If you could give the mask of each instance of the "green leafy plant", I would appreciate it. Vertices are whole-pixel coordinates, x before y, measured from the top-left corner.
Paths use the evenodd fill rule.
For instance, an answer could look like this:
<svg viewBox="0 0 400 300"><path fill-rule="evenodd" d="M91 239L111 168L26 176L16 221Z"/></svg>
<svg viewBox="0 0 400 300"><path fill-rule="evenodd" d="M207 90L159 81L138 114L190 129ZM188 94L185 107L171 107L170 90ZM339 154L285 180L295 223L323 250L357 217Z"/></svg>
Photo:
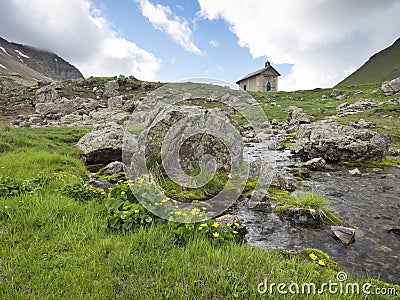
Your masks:
<svg viewBox="0 0 400 300"><path fill-rule="evenodd" d="M40 173L36 177L29 180L22 180L13 178L9 176L0 177L0 197L11 197L18 196L24 194L29 194L31 195L35 193L40 194L44 186L49 182L50 178Z"/></svg>
<svg viewBox="0 0 400 300"><path fill-rule="evenodd" d="M81 180L80 181L76 181L72 183L62 186L61 190L62 194L63 194L72 198L79 201L86 201L93 200L102 201L107 193L102 189L98 188L94 188L92 185L88 185Z"/></svg>

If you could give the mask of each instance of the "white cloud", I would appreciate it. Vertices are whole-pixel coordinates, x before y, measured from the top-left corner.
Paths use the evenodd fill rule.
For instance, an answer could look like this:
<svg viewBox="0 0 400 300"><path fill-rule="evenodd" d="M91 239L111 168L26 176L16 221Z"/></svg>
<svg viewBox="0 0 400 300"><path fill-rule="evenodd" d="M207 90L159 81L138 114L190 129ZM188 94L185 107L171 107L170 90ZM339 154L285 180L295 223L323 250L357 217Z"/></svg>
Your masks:
<svg viewBox="0 0 400 300"><path fill-rule="evenodd" d="M112 26L92 4L89 0L34 0L10 0L2 2L0 13L0 35L8 40L22 43L46 49L53 51L78 67L84 76L112 76L120 74L131 75L143 80L154 80L161 62L152 54L140 48L134 43L118 36Z"/></svg>
<svg viewBox="0 0 400 300"><path fill-rule="evenodd" d="M195 44L192 37L192 30L190 29L189 24L185 19L175 15L173 13L169 7L158 4L154 5L147 0L137 0L141 10L142 15L146 17L152 24L155 28L168 34L175 42L186 50L186 51L201 55L202 55L202 52Z"/></svg>
<svg viewBox="0 0 400 300"><path fill-rule="evenodd" d="M209 43L212 47L216 48L220 46L219 45L218 41L214 40L210 40Z"/></svg>
<svg viewBox="0 0 400 300"><path fill-rule="evenodd" d="M238 44L243 47L248 47L251 54L254 58L265 56L275 64L287 63L294 64L292 71L287 77L280 80L280 88L289 90L332 86L348 75L349 71L358 67L374 53L390 45L399 36L400 20L400 2L396 0L379 1L375 0L339 0L335 1L327 0L310 1L304 0L260 0L198 0L201 8L200 15L204 18L212 20L220 18L228 22L231 30L238 38Z"/></svg>

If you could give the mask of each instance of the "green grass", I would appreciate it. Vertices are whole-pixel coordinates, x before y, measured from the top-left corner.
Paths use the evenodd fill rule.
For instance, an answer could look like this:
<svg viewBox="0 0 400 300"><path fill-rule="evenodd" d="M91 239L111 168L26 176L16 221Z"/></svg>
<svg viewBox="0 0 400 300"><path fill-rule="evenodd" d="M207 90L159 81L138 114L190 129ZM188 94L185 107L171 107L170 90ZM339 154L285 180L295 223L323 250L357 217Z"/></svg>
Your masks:
<svg viewBox="0 0 400 300"><path fill-rule="evenodd" d="M285 199L283 203L288 206L300 207L308 209L324 209L324 210L328 208L328 201L323 195L312 192L307 192L305 193L301 193L295 194Z"/></svg>
<svg viewBox="0 0 400 300"><path fill-rule="evenodd" d="M370 130L383 134L391 135L394 139L394 145L400 146L400 105L384 105L379 107L366 110L355 114L340 118L336 120L338 123L346 125L353 122L363 119L369 123L376 124L376 128L370 128Z"/></svg>
<svg viewBox="0 0 400 300"><path fill-rule="evenodd" d="M383 160L379 162L375 161L371 161L355 162L342 162L343 165L346 165L352 167L364 167L368 168L375 167L395 167L400 166L400 159L390 158L386 157L388 158L381 159Z"/></svg>
<svg viewBox="0 0 400 300"><path fill-rule="evenodd" d="M315 117L315 121L321 120L333 115L337 115L336 107L345 102L352 104L361 99L367 99L376 100L382 102L391 99L396 98L396 95L389 97L384 96L380 91L380 84L367 84L369 85L348 86L340 87L340 90L348 97L343 100L338 100L329 96L333 89L323 89L305 90L290 92L283 92L283 91L274 93L256 92L249 92L257 102L259 102L269 120L276 119L283 122L287 117L286 109L290 106L296 106L301 108L309 114ZM362 90L364 94L354 95L354 94L357 90Z"/></svg>
<svg viewBox="0 0 400 300"><path fill-rule="evenodd" d="M8 129L1 132L8 147L0 156L0 176L11 176L17 179L28 179L40 172L50 178L40 194L29 194L12 197L0 197L0 299L261 299L256 287L266 279L271 283L314 283L318 286L330 280L336 282L337 267L333 264L319 265L305 254L297 255L279 251L267 251L246 245L230 244L218 248L200 235L196 235L182 247L173 243L174 235L164 227L153 226L123 233L106 229L107 210L101 200L78 201L58 191L61 181L53 174L58 171L76 176L85 176L84 167L79 161L74 145L79 136L84 134L88 129L59 128L31 129ZM350 277L348 281L361 283L370 282L374 287L386 285L371 279ZM281 295L275 290L272 294L264 295L265 299L290 299L287 295ZM318 299L337 299L337 295L330 295L326 293ZM363 295L346 295L346 299L364 299ZM316 251L309 249L328 262L328 257ZM308 298L306 295L295 295L291 299ZM391 299L383 296L375 299ZM396 287L399 294L400 288Z"/></svg>

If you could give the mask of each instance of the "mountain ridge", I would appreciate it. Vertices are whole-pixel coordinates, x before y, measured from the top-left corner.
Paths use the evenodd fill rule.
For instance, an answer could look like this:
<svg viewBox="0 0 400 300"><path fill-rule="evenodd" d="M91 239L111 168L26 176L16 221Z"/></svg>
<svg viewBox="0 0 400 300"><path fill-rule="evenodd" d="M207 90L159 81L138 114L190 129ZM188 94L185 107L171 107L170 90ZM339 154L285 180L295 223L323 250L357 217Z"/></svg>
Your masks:
<svg viewBox="0 0 400 300"><path fill-rule="evenodd" d="M392 45L372 55L367 62L366 62L359 68L354 72L343 80L336 85L338 86L347 86L380 83L384 81L391 80L395 78L400 77L400 38L398 38Z"/></svg>
<svg viewBox="0 0 400 300"><path fill-rule="evenodd" d="M74 66L61 57L51 51L45 50L30 46L7 41L5 38L0 37L0 73L12 74L17 73L20 75L42 81L63 80L82 78L84 77L79 70Z"/></svg>

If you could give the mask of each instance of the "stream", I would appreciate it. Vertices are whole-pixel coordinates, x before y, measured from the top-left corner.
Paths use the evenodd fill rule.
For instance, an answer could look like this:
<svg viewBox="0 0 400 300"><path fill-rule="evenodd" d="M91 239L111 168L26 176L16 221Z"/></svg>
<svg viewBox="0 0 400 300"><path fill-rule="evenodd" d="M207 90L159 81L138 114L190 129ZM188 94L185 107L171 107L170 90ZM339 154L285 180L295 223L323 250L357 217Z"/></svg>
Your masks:
<svg viewBox="0 0 400 300"><path fill-rule="evenodd" d="M400 228L400 168L359 168L363 176L357 177L351 176L348 171L350 168L342 166L334 166L326 171L311 171L310 177L303 181L310 186L311 190L323 194L329 201L331 211L344 222L344 226L352 227L356 229L355 243L348 245L342 244L334 239L329 226L318 229L292 226L288 221L283 221L272 211L263 212L252 209L247 205L241 205L235 213L246 221L248 232L245 239L249 244L267 249L285 249L291 251L299 251L304 248L317 248L329 254L345 271L356 274L367 274L372 277L389 283L400 284L400 236L393 233L388 233L387 229ZM274 164L274 168L282 174L289 177L288 168L299 163L290 154L288 150L281 151L268 149L268 145L263 142L250 144L247 148L248 160L264 159Z"/></svg>

